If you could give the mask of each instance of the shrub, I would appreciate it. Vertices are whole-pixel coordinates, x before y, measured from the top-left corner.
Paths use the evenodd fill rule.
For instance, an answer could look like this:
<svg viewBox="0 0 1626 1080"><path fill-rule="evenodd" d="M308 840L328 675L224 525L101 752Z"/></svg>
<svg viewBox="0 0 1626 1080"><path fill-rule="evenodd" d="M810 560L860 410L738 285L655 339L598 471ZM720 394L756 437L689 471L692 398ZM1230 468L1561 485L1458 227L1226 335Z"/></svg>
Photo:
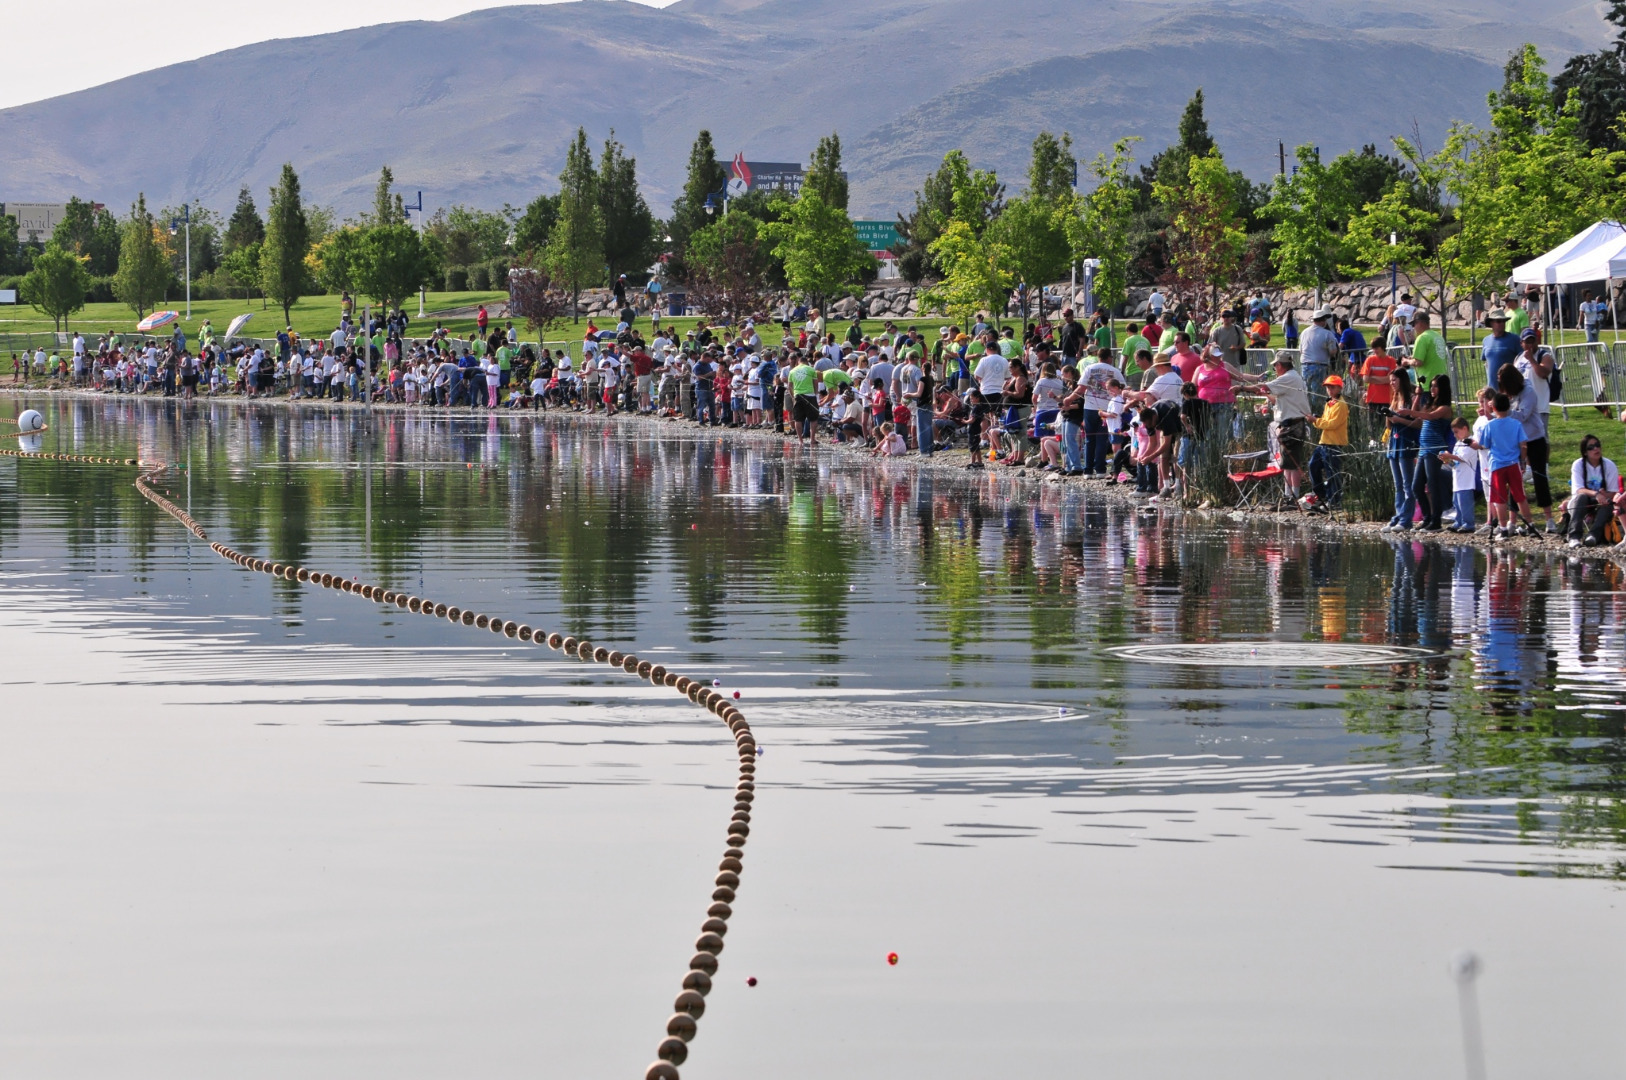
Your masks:
<svg viewBox="0 0 1626 1080"><path fill-rule="evenodd" d="M444 279L444 289L448 292L457 292L468 291L468 272L466 267L448 267L445 272Z"/></svg>
<svg viewBox="0 0 1626 1080"><path fill-rule="evenodd" d="M491 288L490 266L484 262L471 265L468 269L468 288L475 291L485 291Z"/></svg>

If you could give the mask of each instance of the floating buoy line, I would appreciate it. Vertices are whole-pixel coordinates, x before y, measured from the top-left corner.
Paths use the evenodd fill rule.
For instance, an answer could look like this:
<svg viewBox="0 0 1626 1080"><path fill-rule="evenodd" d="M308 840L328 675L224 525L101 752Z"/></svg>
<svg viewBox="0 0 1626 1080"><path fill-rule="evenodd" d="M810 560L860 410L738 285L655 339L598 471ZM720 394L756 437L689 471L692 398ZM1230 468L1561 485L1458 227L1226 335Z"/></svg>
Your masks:
<svg viewBox="0 0 1626 1080"><path fill-rule="evenodd" d="M253 557L210 538L197 520L152 487L170 466L161 461L5 449L0 455L21 459L139 468L134 488L223 558L246 570L310 586L350 594L358 598L560 652L581 662L605 664L657 686L673 689L726 724L734 736L739 771L733 812L726 833L726 845L700 934L654 1062L646 1069L645 1080L679 1080L679 1068L686 1060L716 974L743 869L744 850L749 833L758 747L744 714L732 700L714 688L629 653L607 649L587 641L323 571Z"/></svg>

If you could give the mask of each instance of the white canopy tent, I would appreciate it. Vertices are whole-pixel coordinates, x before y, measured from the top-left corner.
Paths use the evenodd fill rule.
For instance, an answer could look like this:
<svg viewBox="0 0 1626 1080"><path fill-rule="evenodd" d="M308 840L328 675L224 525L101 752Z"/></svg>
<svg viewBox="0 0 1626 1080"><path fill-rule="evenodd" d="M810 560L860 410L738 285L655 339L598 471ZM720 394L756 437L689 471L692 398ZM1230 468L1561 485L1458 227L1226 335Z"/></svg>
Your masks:
<svg viewBox="0 0 1626 1080"><path fill-rule="evenodd" d="M1599 222L1589 227L1545 254L1514 268L1511 280L1514 284L1539 286L1564 285L1596 281L1606 282L1604 299L1609 303L1615 337L1619 341L1619 327L1616 312L1614 280L1626 277L1626 227L1618 222ZM1543 288L1544 303L1547 291Z"/></svg>
<svg viewBox="0 0 1626 1080"><path fill-rule="evenodd" d="M1514 269L1512 279L1516 284L1531 285L1567 284L1626 278L1626 226L1615 222L1599 222L1543 255Z"/></svg>

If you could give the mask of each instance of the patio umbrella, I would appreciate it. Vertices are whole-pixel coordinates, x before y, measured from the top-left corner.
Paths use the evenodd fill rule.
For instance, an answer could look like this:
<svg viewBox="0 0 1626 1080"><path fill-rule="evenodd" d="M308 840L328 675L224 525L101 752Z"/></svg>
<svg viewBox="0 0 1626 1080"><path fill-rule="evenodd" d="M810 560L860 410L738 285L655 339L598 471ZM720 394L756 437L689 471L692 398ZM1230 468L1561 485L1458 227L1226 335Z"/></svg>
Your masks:
<svg viewBox="0 0 1626 1080"><path fill-rule="evenodd" d="M143 332L151 331L174 322L180 318L180 313L176 311L156 311L140 321L137 325L137 330Z"/></svg>
<svg viewBox="0 0 1626 1080"><path fill-rule="evenodd" d="M252 312L241 314L233 319L228 327L223 340L227 343L235 337L247 322L251 320L253 316Z"/></svg>

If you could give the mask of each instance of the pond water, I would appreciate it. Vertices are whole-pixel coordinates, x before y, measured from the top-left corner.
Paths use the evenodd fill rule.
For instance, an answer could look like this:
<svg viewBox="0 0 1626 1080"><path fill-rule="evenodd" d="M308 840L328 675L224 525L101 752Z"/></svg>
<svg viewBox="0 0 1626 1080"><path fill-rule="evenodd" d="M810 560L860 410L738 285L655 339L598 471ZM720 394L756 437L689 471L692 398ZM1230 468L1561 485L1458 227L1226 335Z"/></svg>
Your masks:
<svg viewBox="0 0 1626 1080"><path fill-rule="evenodd" d="M684 1077L1242 1076L1445 1076L1464 1068L1452 956L1472 948L1485 962L1475 990L1492 1074L1615 1076L1626 1042L1614 1015L1626 992L1621 880L1626 877L1626 594L1613 564L1307 533L1273 523L1137 513L1069 489L1019 490L1007 477L934 473L645 424L78 399L9 399L0 416L41 408L47 450L168 459L167 490L217 539L260 557L324 568L624 649L738 690L763 750L750 853L721 969ZM0 459L0 1013L0 1071L13 1076L639 1076L653 1057L705 908L733 776L724 732L679 697L540 650L233 568L134 493L132 469Z"/></svg>

